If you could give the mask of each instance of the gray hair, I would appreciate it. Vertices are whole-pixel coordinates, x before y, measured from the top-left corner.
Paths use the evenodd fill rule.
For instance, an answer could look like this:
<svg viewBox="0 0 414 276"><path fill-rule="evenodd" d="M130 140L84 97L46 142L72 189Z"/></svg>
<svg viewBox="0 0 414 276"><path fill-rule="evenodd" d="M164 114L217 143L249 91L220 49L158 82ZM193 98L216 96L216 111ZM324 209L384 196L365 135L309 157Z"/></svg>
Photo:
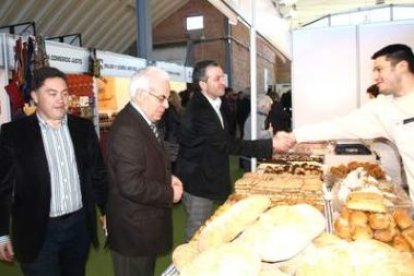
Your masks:
<svg viewBox="0 0 414 276"><path fill-rule="evenodd" d="M168 81L170 80L168 73L162 69L154 66L149 66L138 70L131 78L131 82L129 87L129 91L131 99L134 99L138 93L147 92L152 89L151 82L153 82L155 76L157 79L157 81L163 80Z"/></svg>
<svg viewBox="0 0 414 276"><path fill-rule="evenodd" d="M258 94L257 97L257 110L261 112L264 112L263 107L267 105L271 105L273 103L272 99L268 96L264 94Z"/></svg>

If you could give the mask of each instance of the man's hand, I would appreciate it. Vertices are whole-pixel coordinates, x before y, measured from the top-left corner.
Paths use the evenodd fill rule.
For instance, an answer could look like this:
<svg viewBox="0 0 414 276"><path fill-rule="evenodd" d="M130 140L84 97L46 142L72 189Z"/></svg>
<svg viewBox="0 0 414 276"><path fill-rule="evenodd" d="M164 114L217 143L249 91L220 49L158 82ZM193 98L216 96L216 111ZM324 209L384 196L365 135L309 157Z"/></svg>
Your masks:
<svg viewBox="0 0 414 276"><path fill-rule="evenodd" d="M14 259L14 254L12 245L11 241L6 241L1 243L0 244L0 260L8 262L12 262Z"/></svg>
<svg viewBox="0 0 414 276"><path fill-rule="evenodd" d="M180 201L183 194L183 185L180 179L179 180L176 176L172 175L171 181L171 185L173 189L174 194L173 201L175 203L176 203Z"/></svg>
<svg viewBox="0 0 414 276"><path fill-rule="evenodd" d="M291 149L296 143L296 139L293 133L289 133L281 131L279 131L273 138L273 148L274 152L278 152L285 153Z"/></svg>

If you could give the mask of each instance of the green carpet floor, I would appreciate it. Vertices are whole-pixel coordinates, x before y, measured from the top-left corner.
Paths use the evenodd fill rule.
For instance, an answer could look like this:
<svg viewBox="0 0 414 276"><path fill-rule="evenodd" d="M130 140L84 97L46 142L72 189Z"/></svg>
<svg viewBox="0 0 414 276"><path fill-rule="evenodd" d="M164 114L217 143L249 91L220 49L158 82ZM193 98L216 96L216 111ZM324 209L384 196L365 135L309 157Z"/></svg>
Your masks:
<svg viewBox="0 0 414 276"><path fill-rule="evenodd" d="M112 264L109 251L101 247L97 250L91 250L87 264L87 276L113 276ZM181 203L175 206L173 210L174 236L174 247L183 242L184 232L185 213ZM0 276L21 276L22 274L17 264L7 264L3 262L0 262ZM157 261L155 275L160 275L168 266L171 262L171 252L169 254L160 257ZM233 184L236 179L241 178L242 172L238 167L238 158L234 157L230 157L230 167ZM104 239L102 231L100 231L100 243L104 244Z"/></svg>

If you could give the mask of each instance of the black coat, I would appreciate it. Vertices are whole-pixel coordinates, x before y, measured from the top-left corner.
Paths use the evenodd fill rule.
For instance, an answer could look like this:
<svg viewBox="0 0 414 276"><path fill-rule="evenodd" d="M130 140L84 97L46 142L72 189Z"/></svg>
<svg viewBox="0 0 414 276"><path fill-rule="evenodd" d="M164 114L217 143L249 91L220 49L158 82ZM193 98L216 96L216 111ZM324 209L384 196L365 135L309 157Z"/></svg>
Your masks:
<svg viewBox="0 0 414 276"><path fill-rule="evenodd" d="M0 135L0 237L1 236L10 234L16 258L22 262L31 262L37 255L44 242L50 211L51 186L47 159L42 139L41 131L36 114L28 117L2 125ZM107 191L106 172L93 124L88 120L68 115L68 126L74 148L80 181L83 207L86 213L85 222L89 228L92 241L97 245L96 226L96 204L100 207L103 213L106 203ZM12 224L10 228L10 215Z"/></svg>
<svg viewBox="0 0 414 276"><path fill-rule="evenodd" d="M198 196L214 200L224 200L229 194L231 190L230 182L229 157L230 154L267 158L271 157L272 151L272 140L245 141L233 138L229 135L227 122L224 115L224 130L221 124L219 118L211 105L204 95L197 91L191 99L186 108L183 114L179 134L179 143L180 147L177 162L177 174L184 184L184 190L189 193Z"/></svg>
<svg viewBox="0 0 414 276"><path fill-rule="evenodd" d="M108 242L110 248L125 256L152 256L166 252L172 248L172 218L171 211L173 204L173 190L171 186L171 173L169 161L163 147L157 140L148 124L142 116L132 105L128 103L118 115L111 129L108 144L108 151L109 193L107 213L108 233L109 231Z"/></svg>

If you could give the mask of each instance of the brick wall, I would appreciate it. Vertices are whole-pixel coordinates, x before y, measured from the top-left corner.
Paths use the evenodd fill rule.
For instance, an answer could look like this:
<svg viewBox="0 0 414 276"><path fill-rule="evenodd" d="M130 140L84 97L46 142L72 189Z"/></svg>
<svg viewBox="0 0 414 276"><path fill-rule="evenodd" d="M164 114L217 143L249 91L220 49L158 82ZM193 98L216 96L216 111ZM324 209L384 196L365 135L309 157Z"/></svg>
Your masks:
<svg viewBox="0 0 414 276"><path fill-rule="evenodd" d="M224 23L226 18L206 0L189 0L187 4L180 8L176 12L153 28L153 38L154 48L159 47L168 47L168 45L187 45L188 36L185 29L186 17L194 15L204 15L204 30L202 34L203 38L193 45L193 59L194 63L201 60L207 59L211 59L215 60L224 67L225 59L225 38ZM238 24L231 27L231 54L233 77L233 88L238 91L250 86L250 57L249 46L250 42L249 31L246 25L242 22L238 22ZM264 69L267 68L269 80L273 83L279 79L275 72L285 72L284 65L277 62L276 53L275 49L268 44L264 39L258 37L256 42L258 55L257 60L257 91L260 92L267 90L264 86Z"/></svg>

